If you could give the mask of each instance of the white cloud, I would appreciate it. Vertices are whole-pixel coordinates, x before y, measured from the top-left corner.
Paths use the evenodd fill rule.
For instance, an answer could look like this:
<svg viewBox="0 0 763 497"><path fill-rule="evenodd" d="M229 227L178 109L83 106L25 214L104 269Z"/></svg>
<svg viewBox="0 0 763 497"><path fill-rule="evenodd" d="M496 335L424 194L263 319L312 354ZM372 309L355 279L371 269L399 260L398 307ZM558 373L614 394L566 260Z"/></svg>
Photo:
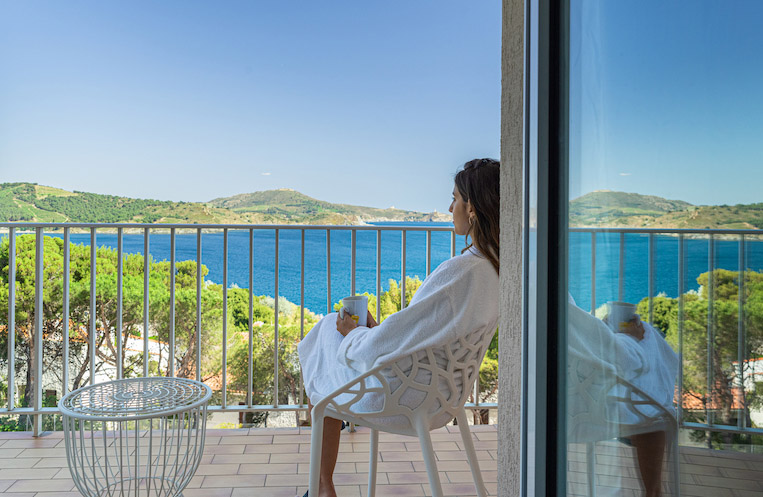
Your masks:
<svg viewBox="0 0 763 497"><path fill-rule="evenodd" d="M271 172L264 172L262 173L261 174L261 175L266 176L270 176L271 174Z"/></svg>
<svg viewBox="0 0 763 497"><path fill-rule="evenodd" d="M621 176L630 176L633 174L631 173L624 173L622 172L618 174Z"/></svg>

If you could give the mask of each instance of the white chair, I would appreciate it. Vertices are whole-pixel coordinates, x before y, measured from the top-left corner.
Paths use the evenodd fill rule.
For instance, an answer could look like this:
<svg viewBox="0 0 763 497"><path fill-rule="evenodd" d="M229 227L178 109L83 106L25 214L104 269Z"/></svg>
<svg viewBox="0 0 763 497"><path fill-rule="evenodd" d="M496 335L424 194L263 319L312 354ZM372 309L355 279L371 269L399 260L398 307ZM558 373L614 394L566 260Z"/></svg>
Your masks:
<svg viewBox="0 0 763 497"><path fill-rule="evenodd" d="M567 423L568 442L585 443L589 496L593 497L596 493L596 461L595 442L629 437L633 435L662 431L666 433L667 460L670 467L670 495L679 497L678 425L675 415L636 386L618 375L614 366L591 356L586 356L573 349L568 349L568 366L567 385L569 404Z"/></svg>
<svg viewBox="0 0 763 497"><path fill-rule="evenodd" d="M450 344L415 351L401 359L380 365L344 385L314 405L312 415L309 496L318 496L324 417L340 419L371 428L370 447L368 497L374 497L375 493L378 451L378 431L419 437L433 497L443 496L429 430L443 426L453 418L457 420L478 495L484 497L486 493L468 425L464 406L478 377L479 368L495 332L479 334L475 332ZM368 412L363 412L369 397L379 404Z"/></svg>

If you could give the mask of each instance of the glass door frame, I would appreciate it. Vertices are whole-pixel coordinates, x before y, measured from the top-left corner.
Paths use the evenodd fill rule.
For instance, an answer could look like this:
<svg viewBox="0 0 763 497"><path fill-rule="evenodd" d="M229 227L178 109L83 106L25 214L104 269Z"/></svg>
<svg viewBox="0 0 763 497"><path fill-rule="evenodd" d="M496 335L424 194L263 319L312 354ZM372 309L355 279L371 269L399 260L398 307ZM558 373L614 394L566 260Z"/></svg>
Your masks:
<svg viewBox="0 0 763 497"><path fill-rule="evenodd" d="M566 496L567 450L565 424L566 402L566 321L568 270L568 231L569 69L569 0L526 0L526 74L525 141L527 145L525 159L525 272L524 367L523 424L527 442L523 448L523 495L546 496ZM535 231L535 244L530 243L531 231ZM531 212L535 212L535 222L531 218Z"/></svg>

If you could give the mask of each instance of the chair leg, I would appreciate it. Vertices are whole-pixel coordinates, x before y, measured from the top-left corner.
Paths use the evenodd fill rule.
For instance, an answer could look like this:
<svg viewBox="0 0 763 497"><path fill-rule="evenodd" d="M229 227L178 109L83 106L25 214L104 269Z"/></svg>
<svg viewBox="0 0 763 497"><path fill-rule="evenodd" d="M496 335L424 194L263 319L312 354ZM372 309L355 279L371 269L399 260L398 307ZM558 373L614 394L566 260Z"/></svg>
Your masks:
<svg viewBox="0 0 763 497"><path fill-rule="evenodd" d="M418 434L432 493L432 497L443 497L443 492L439 478L438 468L437 470L436 460L432 444L427 421L424 417L417 417L415 422L417 434Z"/></svg>
<svg viewBox="0 0 763 497"><path fill-rule="evenodd" d="M464 446L466 451L469 464L477 492L478 497L486 497L487 494L481 474L473 442L464 410L461 410L456 417Z"/></svg>
<svg viewBox="0 0 763 497"><path fill-rule="evenodd" d="M324 418L324 409L314 406L312 410L312 421L311 440L310 457L309 480L309 485L308 496L319 496L319 489L321 462Z"/></svg>
<svg viewBox="0 0 763 497"><path fill-rule="evenodd" d="M596 481L595 470L596 462L595 447L595 443L590 442L586 444L586 462L588 479L589 489L588 493L589 497L595 497L596 493Z"/></svg>
<svg viewBox="0 0 763 497"><path fill-rule="evenodd" d="M375 493L378 461L378 440L379 434L377 429L371 429L370 438L369 463L368 493L368 497L375 497Z"/></svg>

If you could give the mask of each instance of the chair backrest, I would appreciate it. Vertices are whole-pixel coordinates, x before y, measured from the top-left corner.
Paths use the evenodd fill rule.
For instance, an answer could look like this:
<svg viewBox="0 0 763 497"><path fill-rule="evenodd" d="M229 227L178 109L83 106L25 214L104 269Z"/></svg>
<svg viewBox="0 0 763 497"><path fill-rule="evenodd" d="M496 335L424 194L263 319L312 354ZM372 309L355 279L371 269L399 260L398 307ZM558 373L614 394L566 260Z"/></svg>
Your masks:
<svg viewBox="0 0 763 497"><path fill-rule="evenodd" d="M452 420L470 397L474 383L478 379L480 366L496 331L475 331L448 344L415 351L402 358L380 365L334 392L329 405L331 409L351 420L361 418L370 426L387 431L407 432L415 426L416 417L425 417L431 429L443 426Z"/></svg>
<svg viewBox="0 0 763 497"><path fill-rule="evenodd" d="M608 406L608 396L616 384L616 370L612 365L591 357L586 356L574 349L569 348L567 358L567 432L569 441L584 442L612 439L618 436L617 423L613 423L607 412Z"/></svg>
<svg viewBox="0 0 763 497"><path fill-rule="evenodd" d="M582 353L573 348L569 348L567 358L567 428L568 440L572 442L590 442L610 439L644 431L639 428L653 427L657 423L676 423L673 414L647 394L618 375L616 368L611 364L594 357Z"/></svg>

